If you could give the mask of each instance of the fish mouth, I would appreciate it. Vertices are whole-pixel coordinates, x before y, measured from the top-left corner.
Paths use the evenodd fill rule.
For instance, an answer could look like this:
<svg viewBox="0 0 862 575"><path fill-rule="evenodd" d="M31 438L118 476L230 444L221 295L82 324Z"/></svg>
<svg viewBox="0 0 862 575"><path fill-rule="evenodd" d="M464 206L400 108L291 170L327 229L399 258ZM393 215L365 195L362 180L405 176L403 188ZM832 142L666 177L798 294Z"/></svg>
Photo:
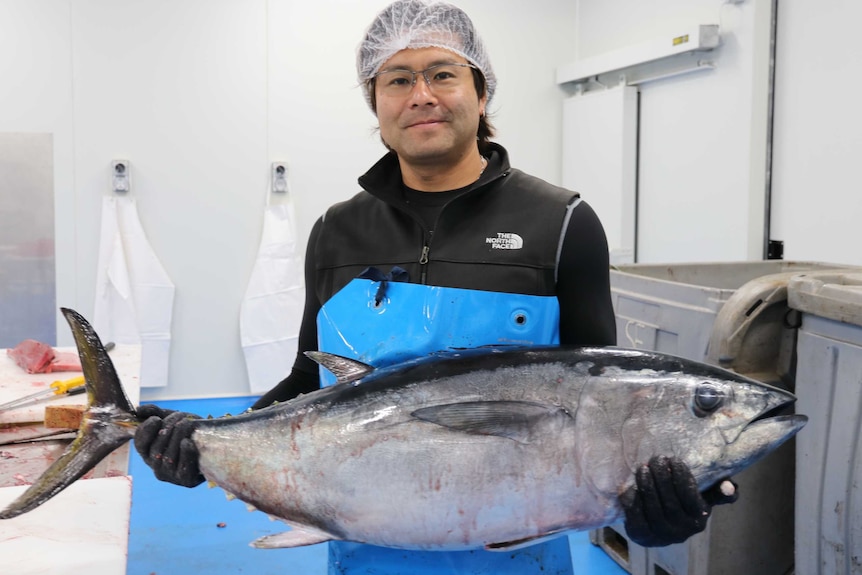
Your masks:
<svg viewBox="0 0 862 575"><path fill-rule="evenodd" d="M767 410L751 421L741 430L735 439L727 444L724 460L730 467L741 466L746 466L766 456L795 435L808 423L807 415L793 413L791 401Z"/></svg>
<svg viewBox="0 0 862 575"><path fill-rule="evenodd" d="M766 408L762 413L752 420L746 425L746 429L751 426L770 419L786 417L794 414L794 409L795 398L789 398L785 402L772 406Z"/></svg>
<svg viewBox="0 0 862 575"><path fill-rule="evenodd" d="M769 395L767 404L763 411L743 428L741 435L765 425L775 429L784 429L792 435L799 431L808 420L807 416L795 413L795 403L797 398L792 393L779 389L775 389Z"/></svg>
<svg viewBox="0 0 862 575"><path fill-rule="evenodd" d="M721 433L728 447L738 441L741 436L751 429L771 420L793 414L796 397L788 391L765 384L759 384L764 389L762 410L744 425L722 428Z"/></svg>

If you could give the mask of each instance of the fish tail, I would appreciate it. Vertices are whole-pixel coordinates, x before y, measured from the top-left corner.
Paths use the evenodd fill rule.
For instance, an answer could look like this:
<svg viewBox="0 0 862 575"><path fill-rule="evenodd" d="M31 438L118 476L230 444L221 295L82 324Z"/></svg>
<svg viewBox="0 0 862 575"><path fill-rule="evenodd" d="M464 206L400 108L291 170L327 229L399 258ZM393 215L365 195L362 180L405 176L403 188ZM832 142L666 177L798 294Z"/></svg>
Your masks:
<svg viewBox="0 0 862 575"><path fill-rule="evenodd" d="M0 513L0 519L9 519L27 512L43 504L90 470L117 448L132 438L138 422L134 408L122 387L112 362L98 336L84 318L71 309L60 308L70 326L76 343L85 379L88 406L75 439L60 457L21 495Z"/></svg>

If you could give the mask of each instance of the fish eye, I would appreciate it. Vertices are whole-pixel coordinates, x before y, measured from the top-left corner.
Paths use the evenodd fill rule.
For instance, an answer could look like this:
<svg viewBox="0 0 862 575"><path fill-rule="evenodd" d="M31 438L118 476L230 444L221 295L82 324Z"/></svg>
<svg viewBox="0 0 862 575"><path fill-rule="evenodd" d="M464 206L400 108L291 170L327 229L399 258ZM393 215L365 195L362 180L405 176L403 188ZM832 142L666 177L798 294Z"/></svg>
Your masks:
<svg viewBox="0 0 862 575"><path fill-rule="evenodd" d="M722 405L724 398L723 392L714 385L709 383L703 383L697 386L694 396L694 412L699 417L704 417L717 409Z"/></svg>

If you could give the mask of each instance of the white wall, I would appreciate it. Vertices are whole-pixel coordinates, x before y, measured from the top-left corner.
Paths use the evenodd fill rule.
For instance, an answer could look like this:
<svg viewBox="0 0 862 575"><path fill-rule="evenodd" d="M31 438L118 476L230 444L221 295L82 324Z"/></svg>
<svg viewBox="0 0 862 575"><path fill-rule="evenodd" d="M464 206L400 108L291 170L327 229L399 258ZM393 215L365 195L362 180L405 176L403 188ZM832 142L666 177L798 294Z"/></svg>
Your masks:
<svg viewBox="0 0 862 575"><path fill-rule="evenodd" d="M110 161L116 157L131 161L133 193L150 243L177 287L168 388L144 393L144 398L245 394L248 389L238 330L239 308L258 245L271 161L287 160L302 249L312 224L328 205L358 192L356 180L384 151L374 130L375 122L354 80L354 50L365 27L386 1L287 0L0 0L0 132L45 132L54 134L58 303L92 316L94 297L101 196L108 194ZM509 150L515 166L559 184L562 92L554 83L554 70L575 54L575 4L564 0L504 1L465 0L459 4L472 16L487 44L501 85L491 107L500 140ZM59 344L72 344L67 327L58 320Z"/></svg>
<svg viewBox="0 0 862 575"><path fill-rule="evenodd" d="M779 5L777 43L774 166L772 236L785 241L785 254L788 259L826 261L862 265L862 195L859 182L859 165L862 152L862 111L859 104L862 79L859 74L858 24L862 16L862 4L853 0L827 0L816 3L800 2L784 2Z"/></svg>
<svg viewBox="0 0 862 575"><path fill-rule="evenodd" d="M721 24L722 47L702 57L715 61L717 69L642 85L639 147L638 260L642 262L733 261L760 259L767 211L767 159L768 77L771 0L743 0L739 5L720 0L657 0L649 3L630 0L578 0L576 57L588 57L647 40L693 22ZM852 0L827 0L823 2L778 2L777 14L776 57L770 227L770 239L783 240L786 260L831 262L862 265L862 226L862 196L858 192L856 166L862 151L862 111L857 102L862 83L857 71L857 23L862 16L862 5ZM581 190L588 200L590 190Z"/></svg>
<svg viewBox="0 0 862 575"><path fill-rule="evenodd" d="M768 55L768 21L769 1L747 0L740 4L728 4L722 0L662 0L638 3L631 0L580 0L577 23L578 57L584 58L663 37L672 38L680 32L699 24L720 24L722 46L699 57L714 61L716 69L640 84L640 96L637 259L641 262L732 261L762 257L764 209L766 81L758 66ZM580 190L589 201L589 190Z"/></svg>

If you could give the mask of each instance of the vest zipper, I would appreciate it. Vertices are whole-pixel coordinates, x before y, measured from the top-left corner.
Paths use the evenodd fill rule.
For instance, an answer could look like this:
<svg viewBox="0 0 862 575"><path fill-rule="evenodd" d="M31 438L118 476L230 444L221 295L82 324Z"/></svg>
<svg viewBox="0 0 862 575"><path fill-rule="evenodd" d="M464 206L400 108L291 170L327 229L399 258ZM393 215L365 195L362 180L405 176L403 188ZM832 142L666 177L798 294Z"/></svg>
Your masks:
<svg viewBox="0 0 862 575"><path fill-rule="evenodd" d="M427 243L423 246L419 261L421 268L421 284L426 284L426 274L428 261L428 255L430 248Z"/></svg>

